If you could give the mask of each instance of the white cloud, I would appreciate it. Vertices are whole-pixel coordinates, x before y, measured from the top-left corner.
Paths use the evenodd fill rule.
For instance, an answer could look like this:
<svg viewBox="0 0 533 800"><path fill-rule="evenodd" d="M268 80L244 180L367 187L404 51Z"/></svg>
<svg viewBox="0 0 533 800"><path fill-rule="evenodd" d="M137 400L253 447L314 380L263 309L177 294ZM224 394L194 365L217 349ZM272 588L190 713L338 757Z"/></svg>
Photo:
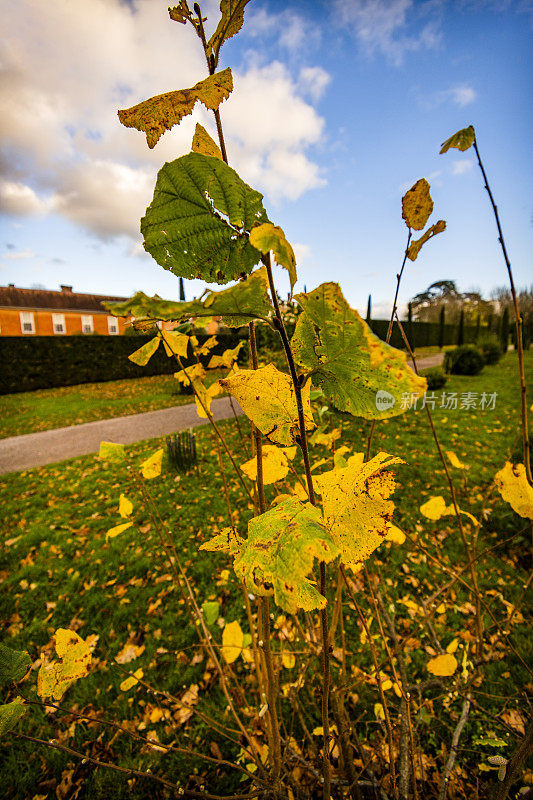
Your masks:
<svg viewBox="0 0 533 800"><path fill-rule="evenodd" d="M470 171L474 166L474 162L465 158L464 160L457 160L452 163L452 175L462 175Z"/></svg>
<svg viewBox="0 0 533 800"><path fill-rule="evenodd" d="M476 98L476 92L472 87L466 86L458 86L449 90L453 101L460 107L463 107L473 102Z"/></svg>
<svg viewBox="0 0 533 800"><path fill-rule="evenodd" d="M288 9L276 14L269 13L264 9L255 10L251 8L247 15L246 32L248 36L254 37L275 36L277 43L291 53L298 53L306 48L318 45L321 37L319 28L293 11Z"/></svg>
<svg viewBox="0 0 533 800"><path fill-rule="evenodd" d="M30 258L35 258L35 253L30 250L23 250L25 251L13 252L7 253L2 256L3 259L10 260L18 260Z"/></svg>
<svg viewBox="0 0 533 800"><path fill-rule="evenodd" d="M5 213L21 215L57 212L103 239L124 235L139 242L139 221L151 199L157 168L189 150L196 119L217 135L212 116L202 107L161 138L154 150L148 150L143 133L121 127L116 112L160 92L193 85L206 74L203 52L192 31L169 21L165 8L151 0L92 0L90 14L81 14L78 4L65 0L44 3L39 0L7 0L3 10L4 29L8 31L0 56L4 78L0 96L0 112L4 143L2 166L5 179L0 185L0 195ZM234 72L236 91L221 108L230 161L246 181L268 194L270 200L293 199L324 182L307 150L322 137L324 122L312 105L325 90L330 76L318 67L304 67L296 81L279 62L261 66L247 65ZM283 41L286 46L296 46L301 32L300 18L289 14ZM215 1L208 0L206 11L219 7ZM210 13L212 28L217 17Z"/></svg>
<svg viewBox="0 0 533 800"><path fill-rule="evenodd" d="M421 97L419 101L421 106L428 110L435 108L440 105L447 103L452 103L462 108L470 104L476 100L477 94L473 87L464 84Z"/></svg>
<svg viewBox="0 0 533 800"><path fill-rule="evenodd" d="M311 248L307 245L302 243L293 243L293 249L295 254L296 260L297 265L300 266L308 259L311 252Z"/></svg>
<svg viewBox="0 0 533 800"><path fill-rule="evenodd" d="M335 0L335 6L340 16L341 22L352 29L363 51L370 56L380 51L392 64L400 65L408 52L436 48L440 42L439 21L438 16L428 20L427 13L439 8L433 4L427 3L425 8L415 4L414 0Z"/></svg>

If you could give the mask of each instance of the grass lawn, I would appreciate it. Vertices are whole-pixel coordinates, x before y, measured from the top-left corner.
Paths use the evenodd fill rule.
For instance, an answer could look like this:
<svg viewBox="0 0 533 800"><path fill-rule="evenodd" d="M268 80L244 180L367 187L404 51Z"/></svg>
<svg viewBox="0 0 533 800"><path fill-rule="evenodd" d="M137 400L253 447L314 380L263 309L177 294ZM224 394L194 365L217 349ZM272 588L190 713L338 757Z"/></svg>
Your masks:
<svg viewBox="0 0 533 800"><path fill-rule="evenodd" d="M179 383L170 374L97 383L93 383L0 396L0 438L41 431L93 421L160 409L195 402L190 394L178 394Z"/></svg>
<svg viewBox="0 0 533 800"><path fill-rule="evenodd" d="M41 650L51 651L54 630L66 626L93 640L95 668L68 691L61 705L87 715L116 720L138 734L235 761L240 751L197 716L185 720L177 700L198 691L198 710L229 722L216 675L197 642L196 633L175 586L158 537L156 523L126 467L84 457L55 465L4 476L0 505L2 639L10 646L29 651L36 669L20 687L21 695L35 699L35 675ZM484 797L496 774L486 762L489 755L511 756L525 721L526 686L532 679L520 659L529 660L523 589L528 576L530 529L496 493L492 479L508 457L520 462L519 399L515 353L508 353L502 361L474 377L453 377L435 395L435 421L443 449L453 451L467 468L453 470L460 507L482 521L479 531L466 520L466 532L478 555L478 578L487 608L484 613L486 661L469 690L475 702L462 738L451 797L464 800ZM466 558L453 516L431 523L418 509L432 495L450 497L423 410L412 410L376 426L372 453L382 450L405 459L396 470L395 521L410 537L401 545L385 541L368 564L406 646L405 661L412 684L429 683L426 665L438 641L444 647L458 639L457 659L468 670L475 621L468 583L451 583L449 569L462 570ZM227 525L227 512L213 435L207 427L197 431L199 470L177 475L169 470L147 484L158 511L167 524L200 604L211 599L220 602L220 618L210 627L219 644L224 623L236 620L248 631L242 594L227 555L197 550L199 544ZM210 792L247 791L248 782L224 767L172 752L163 753L98 724L33 707L17 729L125 767L150 770L193 790L203 785ZM162 786L81 763L67 754L9 736L0 750L0 780L6 800L71 798L64 787L82 786L80 797L92 800L172 797ZM436 796L463 699L456 693L461 679L447 678L416 693L414 731L423 748L427 798ZM379 748L386 740L385 728L375 717L375 704L379 701L371 659L349 597L344 604L346 640L352 654L347 710L361 740ZM166 377L116 383L138 385L137 393L123 394L125 413L153 408L154 399L171 390ZM360 452L365 446L370 423L333 412L331 425L342 429L340 443ZM494 409L441 408L442 392L467 393L497 393ZM105 531L120 523L118 500L122 491L133 503L134 526L106 543ZM320 724L320 686L304 687L302 701L310 731ZM231 497L243 531L252 510L225 460ZM279 667L283 710L289 719L292 710L284 693L310 658L297 656L295 665ZM239 464L248 458L234 419L219 423ZM287 620L272 605L275 634L273 649L292 647L301 654L304 644L297 636L289 646L282 635ZM119 688L127 673L143 667L145 683L171 694L174 699L164 698L140 683L126 692ZM381 638L360 576L355 575L359 601L380 649ZM131 463L138 464L160 445L156 440L127 447ZM318 472L332 467L332 449L317 445L312 456ZM243 685L254 688L249 668L240 658L232 665ZM430 627L422 603L440 587L445 589L430 610ZM267 502L288 489L284 482L267 488ZM118 665L115 659L129 643L133 659ZM392 691L386 693L396 720L399 701ZM529 385L533 376L533 354L526 353ZM298 723L293 720L296 740L304 738ZM341 666L334 656L332 666L336 679ZM483 743L497 737L501 743L497 748ZM517 601L520 613L508 616ZM494 620L508 632L502 635Z"/></svg>

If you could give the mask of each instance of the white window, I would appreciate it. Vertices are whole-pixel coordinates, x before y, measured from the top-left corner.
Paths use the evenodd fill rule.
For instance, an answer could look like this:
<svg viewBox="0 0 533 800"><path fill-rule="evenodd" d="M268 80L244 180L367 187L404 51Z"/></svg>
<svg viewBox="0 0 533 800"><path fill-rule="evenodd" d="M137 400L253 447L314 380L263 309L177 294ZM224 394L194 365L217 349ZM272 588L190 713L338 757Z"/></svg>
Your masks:
<svg viewBox="0 0 533 800"><path fill-rule="evenodd" d="M54 334L66 334L65 316L64 314L52 314L53 330Z"/></svg>
<svg viewBox="0 0 533 800"><path fill-rule="evenodd" d="M108 324L108 330L109 334L114 335L118 335L119 331L118 324L118 319L115 317L108 316L107 318Z"/></svg>
<svg viewBox="0 0 533 800"><path fill-rule="evenodd" d="M31 334L35 333L34 316L33 312L20 312L20 318L21 332L24 334Z"/></svg>
<svg viewBox="0 0 533 800"><path fill-rule="evenodd" d="M92 315L82 315L81 318L82 333L87 334L93 333L93 320Z"/></svg>

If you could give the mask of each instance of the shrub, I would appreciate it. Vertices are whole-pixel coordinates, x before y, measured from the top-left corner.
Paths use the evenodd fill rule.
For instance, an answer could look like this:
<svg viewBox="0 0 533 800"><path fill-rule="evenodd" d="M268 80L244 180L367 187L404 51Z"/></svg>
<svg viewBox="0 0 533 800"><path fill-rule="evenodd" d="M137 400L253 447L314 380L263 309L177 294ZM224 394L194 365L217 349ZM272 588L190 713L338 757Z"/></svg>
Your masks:
<svg viewBox="0 0 533 800"><path fill-rule="evenodd" d="M494 364L498 362L502 355L502 348L501 343L495 335L488 335L481 338L477 346L480 350L486 364Z"/></svg>
<svg viewBox="0 0 533 800"><path fill-rule="evenodd" d="M453 374L466 375L476 375L482 370L485 363L483 355L478 348L471 345L464 345L447 352L445 356L444 365L445 372Z"/></svg>
<svg viewBox="0 0 533 800"><path fill-rule="evenodd" d="M421 371L421 376L426 378L428 390L433 391L444 387L448 379L442 367L438 366Z"/></svg>

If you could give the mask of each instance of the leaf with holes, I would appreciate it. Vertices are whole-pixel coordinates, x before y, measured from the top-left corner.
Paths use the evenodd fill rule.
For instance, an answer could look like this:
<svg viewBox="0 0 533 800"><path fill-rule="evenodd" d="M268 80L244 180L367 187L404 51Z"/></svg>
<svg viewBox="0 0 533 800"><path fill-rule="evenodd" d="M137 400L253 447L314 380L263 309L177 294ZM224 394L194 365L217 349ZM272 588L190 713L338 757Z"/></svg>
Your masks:
<svg viewBox="0 0 533 800"><path fill-rule="evenodd" d="M235 572L246 584L251 591L260 595L274 594L275 602L290 613L296 613L297 609L309 610L326 607L326 600L317 590L309 577L312 572L314 560L330 562L338 555L338 548L333 538L324 525L320 510L308 503L303 503L295 498L280 503L269 511L251 520L248 525L248 537L241 545L239 554L234 559Z"/></svg>
<svg viewBox="0 0 533 800"><path fill-rule="evenodd" d="M256 370L240 370L232 376L220 380L220 385L236 398L244 412L262 433L274 443L290 446L296 442L299 435L298 415L295 392L291 379L288 375L279 371L272 363L267 366ZM306 431L315 428L310 405L310 382L308 381L302 389L302 398Z"/></svg>
<svg viewBox="0 0 533 800"><path fill-rule="evenodd" d="M446 223L444 220L440 220L430 227L419 239L412 242L411 243L407 251L407 256L410 260L415 261L423 245L434 236L442 232L446 229Z"/></svg>
<svg viewBox="0 0 533 800"><path fill-rule="evenodd" d="M406 193L402 199L402 216L408 227L417 230L422 230L433 210L433 202L430 195L430 185L426 179L422 178L416 182L410 190Z"/></svg>
<svg viewBox="0 0 533 800"><path fill-rule="evenodd" d="M290 280L291 290L291 295L294 285L297 280L296 265L296 261L293 249L291 245L286 238L284 233L280 226L275 226L271 223L264 223L264 224L254 227L250 233L250 243L264 254L268 253L272 250L274 254L276 262L288 271Z"/></svg>
<svg viewBox="0 0 533 800"><path fill-rule="evenodd" d="M510 504L514 511L522 517L526 518L533 519L533 489L528 482L524 465L520 464L513 466L510 462L506 462L505 466L495 475L495 483L503 499Z"/></svg>
<svg viewBox="0 0 533 800"><path fill-rule="evenodd" d="M220 5L221 17L214 32L208 42L208 47L207 51L208 55L212 54L215 60L215 65L218 63L219 53L221 47L224 42L239 32L243 24L245 7L250 0L221 0Z"/></svg>
<svg viewBox="0 0 533 800"><path fill-rule="evenodd" d="M339 549L343 563L354 569L362 562L379 546L389 533L389 524L394 508L393 502L387 499L395 489L394 475L386 468L402 463L402 459L381 452L369 461L364 463L362 452L349 457L346 468L335 468L316 477L315 482L318 490L322 496L325 524Z"/></svg>
<svg viewBox="0 0 533 800"><path fill-rule="evenodd" d="M153 199L141 221L141 231L144 237L144 247L161 266L184 278L200 278L208 282L227 283L249 273L260 260L261 253L250 244L248 233L254 224L268 221L262 202L262 195L245 184L235 171L218 159L195 153L190 153L163 166L158 174Z"/></svg>
<svg viewBox="0 0 533 800"><path fill-rule="evenodd" d="M441 147L440 154L444 154L451 148L455 148L461 151L465 151L473 145L476 139L474 127L471 125L466 128L462 129L443 142Z"/></svg>
<svg viewBox="0 0 533 800"><path fill-rule="evenodd" d="M87 675L92 658L90 647L75 631L59 628L55 633L55 649L60 660L48 661L46 657L42 655L43 660L37 677L37 691L40 699L52 699L56 701L61 700L68 688L79 679Z"/></svg>
<svg viewBox="0 0 533 800"><path fill-rule="evenodd" d="M319 385L338 410L369 419L384 419L403 413L406 405L401 402L405 394L414 397L422 396L427 386L426 380L416 375L408 366L405 354L389 346L376 337L357 312L349 306L337 283L324 283L312 292L295 296L304 313L299 316L292 342L294 356L298 364L310 371L314 383Z"/></svg>
<svg viewBox="0 0 533 800"><path fill-rule="evenodd" d="M220 149L204 127L199 123L197 123L191 146L192 151L207 156L213 157L222 160L222 154Z"/></svg>
<svg viewBox="0 0 533 800"><path fill-rule="evenodd" d="M130 108L118 111L119 120L125 127L132 127L146 134L148 147L152 149L157 143L162 134L180 122L186 116L191 114L197 101L202 102L209 110L217 110L221 102L229 97L233 87L232 71L228 68L220 72L209 76L190 88L157 95Z"/></svg>

